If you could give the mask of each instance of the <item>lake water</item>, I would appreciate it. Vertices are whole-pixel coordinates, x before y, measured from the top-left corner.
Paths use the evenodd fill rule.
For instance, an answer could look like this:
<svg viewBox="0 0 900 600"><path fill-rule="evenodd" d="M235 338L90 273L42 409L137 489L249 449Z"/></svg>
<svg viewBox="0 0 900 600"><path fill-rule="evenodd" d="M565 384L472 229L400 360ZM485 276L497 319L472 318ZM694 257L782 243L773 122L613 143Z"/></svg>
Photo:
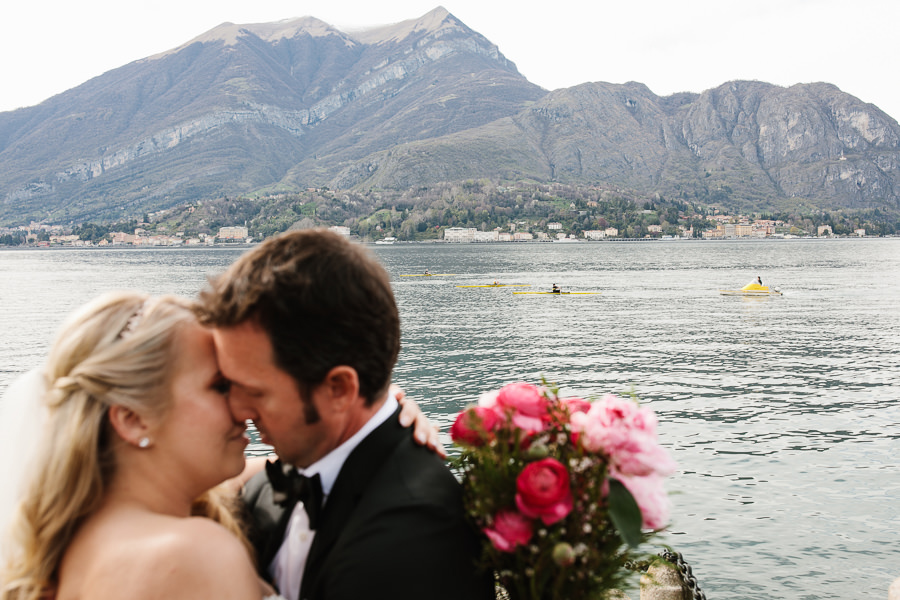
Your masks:
<svg viewBox="0 0 900 600"><path fill-rule="evenodd" d="M659 414L661 438L680 465L670 482L673 527L659 540L684 553L709 598L886 599L889 584L900 572L900 239L774 241L372 246L392 276L402 318L403 346L395 378L446 432L456 413L483 392L513 381L546 378L572 394L635 393ZM59 323L70 310L105 290L122 288L191 295L243 251L236 249L128 249L0 252L0 390L17 374L39 364ZM495 279L547 289L556 282L565 290L600 291L599 295L546 296L513 295L511 288L459 288L455 285L487 283ZM718 288L738 288L757 276L784 291L782 298L720 297ZM426 270L453 277L400 277Z"/></svg>

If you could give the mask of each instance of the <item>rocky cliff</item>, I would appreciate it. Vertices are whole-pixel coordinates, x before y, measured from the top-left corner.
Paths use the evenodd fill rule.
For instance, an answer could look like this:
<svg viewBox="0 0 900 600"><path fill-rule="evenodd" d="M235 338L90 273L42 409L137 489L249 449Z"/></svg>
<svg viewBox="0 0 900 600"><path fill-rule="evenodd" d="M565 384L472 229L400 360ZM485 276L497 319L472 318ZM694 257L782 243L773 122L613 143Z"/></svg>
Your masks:
<svg viewBox="0 0 900 600"><path fill-rule="evenodd" d="M513 117L438 139L425 140L376 154L344 170L332 183L341 187L372 185L386 187L419 185L435 180L485 176L498 173L511 177L584 183L605 182L648 193L718 203L735 208L770 208L790 199L824 207L898 206L900 194L900 125L886 114L828 84L808 84L784 88L760 82L734 81L700 94L682 94L661 98L641 84L592 83L555 91Z"/></svg>

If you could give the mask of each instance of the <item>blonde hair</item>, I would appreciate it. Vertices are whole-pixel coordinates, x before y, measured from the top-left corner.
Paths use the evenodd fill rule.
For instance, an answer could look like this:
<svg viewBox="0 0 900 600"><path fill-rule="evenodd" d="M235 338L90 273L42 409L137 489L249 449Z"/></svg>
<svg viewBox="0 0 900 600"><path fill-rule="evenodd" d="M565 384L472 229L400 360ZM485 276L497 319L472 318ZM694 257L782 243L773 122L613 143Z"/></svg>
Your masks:
<svg viewBox="0 0 900 600"><path fill-rule="evenodd" d="M104 295L77 311L64 325L50 351L45 369L46 393L43 399L49 411L46 436L13 528L13 541L18 547L7 566L1 599L6 600L38 600L54 588L61 560L76 530L98 508L115 469L108 412L110 405L121 405L140 414L162 416L169 407L169 381L174 358L173 351L177 333L183 325L196 322L189 301L173 296L152 298L140 293L118 292ZM222 509L217 494L203 501L209 508L199 514L213 517ZM226 527L239 534L239 525L226 523Z"/></svg>

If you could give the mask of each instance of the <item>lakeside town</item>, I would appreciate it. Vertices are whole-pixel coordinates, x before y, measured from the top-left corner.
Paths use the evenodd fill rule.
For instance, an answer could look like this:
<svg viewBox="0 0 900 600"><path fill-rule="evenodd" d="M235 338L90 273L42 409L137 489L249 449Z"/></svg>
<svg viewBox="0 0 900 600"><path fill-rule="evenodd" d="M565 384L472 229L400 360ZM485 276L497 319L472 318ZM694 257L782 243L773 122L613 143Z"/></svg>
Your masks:
<svg viewBox="0 0 900 600"><path fill-rule="evenodd" d="M642 238L624 238L616 227L584 230L578 233L568 232L561 222L546 223L546 230L540 230L524 221L508 224L506 232L499 227L486 231L475 228L443 227L442 237L429 241L453 243L478 243L574 241L581 240L598 241L672 239L787 239L803 237L866 237L866 229L855 229L851 235L835 236L830 225L819 225L815 232L802 231L780 220L754 219L742 216L711 215L707 217L712 227L696 234L693 227L680 226L677 235L665 234L661 225L648 225L648 233ZM98 240L84 239L70 227L32 223L26 226L0 228L0 246L61 247L108 247L112 246L153 247L185 246L194 247L252 243L254 239L246 226L221 226L216 234L198 233L190 236L180 231L171 234L161 234L136 226L131 232L111 231ZM355 237L347 226L331 226L330 229L348 237ZM397 238L387 235L377 239L375 243L395 243Z"/></svg>
<svg viewBox="0 0 900 600"><path fill-rule="evenodd" d="M714 215L706 218L714 224L714 228L702 231L698 237L692 227L679 226L678 235L664 234L663 226L650 224L647 228L649 233L642 238L623 238L616 227L608 227L602 230L582 230L582 239L588 240L645 239L669 239L682 238L691 239L697 237L704 239L765 238L789 238L806 237L810 235L787 225L782 221L765 219L752 220L746 217L735 217L720 215ZM493 242L548 241L573 241L580 238L575 234L565 232L562 223L552 222L547 224L547 231L517 231L514 224L510 224L510 231L505 232L497 228L490 231L480 231L475 228L450 227L444 230L443 241L459 243ZM835 236L830 225L819 225L815 237ZM855 229L852 237L865 237L867 231L863 228Z"/></svg>

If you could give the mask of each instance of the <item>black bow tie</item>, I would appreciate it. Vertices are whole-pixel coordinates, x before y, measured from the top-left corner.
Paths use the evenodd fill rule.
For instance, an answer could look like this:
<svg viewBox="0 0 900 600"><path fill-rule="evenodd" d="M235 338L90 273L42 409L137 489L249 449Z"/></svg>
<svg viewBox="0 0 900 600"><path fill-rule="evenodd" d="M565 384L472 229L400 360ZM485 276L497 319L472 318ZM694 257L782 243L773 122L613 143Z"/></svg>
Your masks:
<svg viewBox="0 0 900 600"><path fill-rule="evenodd" d="M284 464L280 460L266 463L266 472L273 489L273 501L291 511L298 501L302 502L309 519L310 529L315 530L319 524L322 510L323 492L319 473L309 477L299 474L293 466Z"/></svg>

